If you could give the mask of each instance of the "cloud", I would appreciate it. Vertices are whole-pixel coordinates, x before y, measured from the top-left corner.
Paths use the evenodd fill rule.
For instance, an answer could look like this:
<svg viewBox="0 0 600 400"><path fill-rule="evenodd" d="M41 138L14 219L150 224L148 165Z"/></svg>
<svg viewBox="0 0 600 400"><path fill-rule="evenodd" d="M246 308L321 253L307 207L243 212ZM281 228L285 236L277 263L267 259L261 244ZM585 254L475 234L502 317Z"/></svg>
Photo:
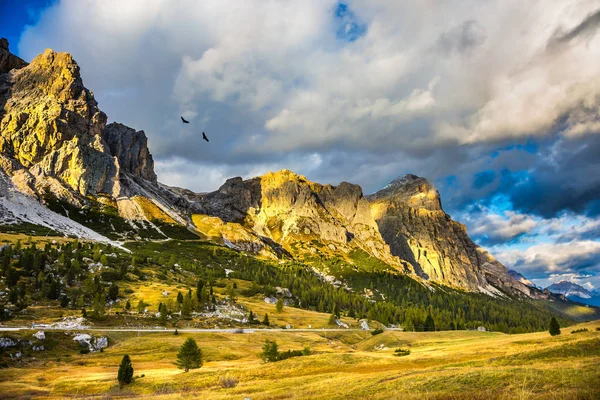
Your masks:
<svg viewBox="0 0 600 400"><path fill-rule="evenodd" d="M476 21L474 20L468 20L461 24L461 25L441 34L437 43L437 47L444 55L449 55L455 52L461 54L465 54L469 55L475 48L481 45L485 42L486 38L485 28Z"/></svg>
<svg viewBox="0 0 600 400"><path fill-rule="evenodd" d="M512 211L506 211L502 214L498 214L488 213L479 218L475 222L469 217L465 218L468 224L473 227L468 232L481 243L486 245L511 242L523 236L533 232L538 227L539 221L530 216L516 213Z"/></svg>
<svg viewBox="0 0 600 400"><path fill-rule="evenodd" d="M231 3L220 0L151 0L142 2L61 0L42 12L37 25L26 27L19 44L20 55L30 59L48 47L71 52L81 67L83 77L109 118L146 131L160 181L201 191L216 189L227 177L260 174L273 169L288 168L323 183L356 182L369 194L404 172L424 176L439 184L445 208L474 231L477 239L514 258L526 243L537 254L557 252L543 241L563 246L593 242L598 231L594 221L600 213L600 87L596 65L600 55L600 36L597 32L600 1L529 1L510 0L431 2L305 0L301 1L253 0ZM589 230L579 232L561 217L566 212L573 221L587 217ZM543 271L536 257L525 251L519 261ZM212 139L209 145L201 141L202 130ZM556 225L554 232L543 232L542 226ZM182 125L179 116L184 115L193 123ZM559 261L556 268L578 268Z"/></svg>
<svg viewBox="0 0 600 400"><path fill-rule="evenodd" d="M577 25L571 29L565 32L561 29L557 30L548 42L548 49L554 49L559 46L582 37L588 39L594 36L600 25L600 8L594 12L588 15Z"/></svg>

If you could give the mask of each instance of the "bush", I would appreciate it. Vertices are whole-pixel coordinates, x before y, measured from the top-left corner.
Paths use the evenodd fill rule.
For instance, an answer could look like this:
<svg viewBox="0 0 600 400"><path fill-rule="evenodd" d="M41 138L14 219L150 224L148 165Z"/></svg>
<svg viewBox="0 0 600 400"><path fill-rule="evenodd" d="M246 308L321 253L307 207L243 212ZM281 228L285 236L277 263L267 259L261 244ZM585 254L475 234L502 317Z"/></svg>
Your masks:
<svg viewBox="0 0 600 400"><path fill-rule="evenodd" d="M583 332L587 332L590 331L586 328L584 328L580 329L574 330L570 333L574 334Z"/></svg>
<svg viewBox="0 0 600 400"><path fill-rule="evenodd" d="M403 349L399 348L395 350L394 355L399 357L401 356L405 356L410 355L411 351L407 349Z"/></svg>
<svg viewBox="0 0 600 400"><path fill-rule="evenodd" d="M380 334L384 332L383 329L379 328L376 329L370 332L374 336Z"/></svg>
<svg viewBox="0 0 600 400"><path fill-rule="evenodd" d="M302 350L288 350L284 352L278 352L278 345L275 341L271 341L267 339L263 346L263 351L260 355L262 359L266 362L272 362L279 361L294 357L310 355L311 351L309 347L306 347Z"/></svg>
<svg viewBox="0 0 600 400"><path fill-rule="evenodd" d="M220 378L220 384L222 388L232 388L236 387L238 383L238 379L233 377L227 376Z"/></svg>

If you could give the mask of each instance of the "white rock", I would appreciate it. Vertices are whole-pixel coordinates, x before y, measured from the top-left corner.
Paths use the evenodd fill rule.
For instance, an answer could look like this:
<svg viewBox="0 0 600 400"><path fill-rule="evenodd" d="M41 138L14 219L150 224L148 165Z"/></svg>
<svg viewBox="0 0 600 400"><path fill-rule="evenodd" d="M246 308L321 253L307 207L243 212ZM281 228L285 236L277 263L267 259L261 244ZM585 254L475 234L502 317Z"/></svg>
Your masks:
<svg viewBox="0 0 600 400"><path fill-rule="evenodd" d="M41 330L36 333L31 336L34 336L36 339L41 340L45 340L45 335L44 331Z"/></svg>
<svg viewBox="0 0 600 400"><path fill-rule="evenodd" d="M350 327L345 323L343 322L338 319L336 319L336 324L340 327L342 327L347 329Z"/></svg>
<svg viewBox="0 0 600 400"><path fill-rule="evenodd" d="M108 346L108 338L106 337L98 337L94 339L94 347L99 350L100 349L107 348Z"/></svg>
<svg viewBox="0 0 600 400"><path fill-rule="evenodd" d="M0 338L0 348L4 348L11 347L15 346L16 344L14 341L9 338Z"/></svg>
<svg viewBox="0 0 600 400"><path fill-rule="evenodd" d="M370 330L370 328L367 322L367 320L364 320L364 319L360 321L360 323L361 329L366 330Z"/></svg>

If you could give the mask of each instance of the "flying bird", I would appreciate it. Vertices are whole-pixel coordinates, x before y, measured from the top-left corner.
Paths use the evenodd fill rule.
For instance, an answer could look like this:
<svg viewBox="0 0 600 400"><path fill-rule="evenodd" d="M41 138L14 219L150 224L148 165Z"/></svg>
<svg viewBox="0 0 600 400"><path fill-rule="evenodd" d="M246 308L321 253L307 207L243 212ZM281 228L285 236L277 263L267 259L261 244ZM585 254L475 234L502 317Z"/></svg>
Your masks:
<svg viewBox="0 0 600 400"><path fill-rule="evenodd" d="M185 120L181 115L181 119L183 123L189 123L189 121Z"/></svg>
<svg viewBox="0 0 600 400"><path fill-rule="evenodd" d="M205 134L206 133L202 132L202 136L205 141L208 142L209 142L209 140Z"/></svg>

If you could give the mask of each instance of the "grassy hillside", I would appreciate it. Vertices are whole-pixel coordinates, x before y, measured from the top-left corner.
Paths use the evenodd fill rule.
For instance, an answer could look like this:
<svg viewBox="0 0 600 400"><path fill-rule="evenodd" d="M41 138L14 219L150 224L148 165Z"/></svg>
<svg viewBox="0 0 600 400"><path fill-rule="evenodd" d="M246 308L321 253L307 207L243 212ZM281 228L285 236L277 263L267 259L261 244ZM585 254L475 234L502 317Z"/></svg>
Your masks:
<svg viewBox="0 0 600 400"><path fill-rule="evenodd" d="M246 334L224 333L156 333L108 332L110 346L102 352L79 354L71 336L61 332L46 332L49 350L39 352L18 367L0 369L0 390L4 398L60 398L76 395L122 398L152 395L156 399L186 398L225 399L249 397L253 399L391 399L396 398L427 399L597 399L600 394L600 322L578 325L564 330L562 335L553 338L546 332L512 335L474 331L409 333L390 331L374 336L367 332L284 332L262 331ZM185 373L173 365L178 348L190 336L197 341L204 354L204 367ZM313 354L272 363L264 363L258 356L265 339L276 340L281 350L310 348ZM125 353L131 357L134 369L134 382L120 390L116 380L118 365ZM5 337L31 339L32 331L2 334ZM410 349L410 355L399 357L394 355L397 348ZM235 387L223 387L222 377L236 383ZM584 332L571 334L576 329L587 328Z"/></svg>

